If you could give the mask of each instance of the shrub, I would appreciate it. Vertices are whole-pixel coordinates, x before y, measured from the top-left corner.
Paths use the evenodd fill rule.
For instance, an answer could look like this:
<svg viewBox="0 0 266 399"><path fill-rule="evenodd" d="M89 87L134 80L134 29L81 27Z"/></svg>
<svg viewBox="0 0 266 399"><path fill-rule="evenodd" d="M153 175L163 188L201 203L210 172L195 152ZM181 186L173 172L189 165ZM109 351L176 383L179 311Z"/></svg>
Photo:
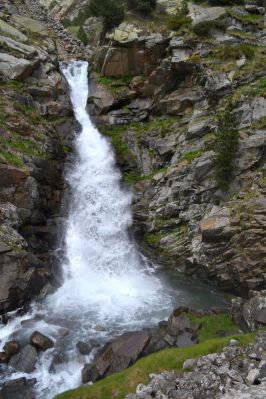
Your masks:
<svg viewBox="0 0 266 399"><path fill-rule="evenodd" d="M176 16L170 16L167 23L168 28L171 30L177 31L178 30L182 27L189 26L191 22L191 18L186 16L174 15Z"/></svg>
<svg viewBox="0 0 266 399"><path fill-rule="evenodd" d="M227 6L240 5L244 4L244 0L208 0L208 3L212 6Z"/></svg>
<svg viewBox="0 0 266 399"><path fill-rule="evenodd" d="M218 121L218 127L215 135L216 137L215 150L216 154L215 163L216 180L219 188L223 190L227 190L229 186L233 176L234 164L236 154L238 147L239 134L238 134L236 117L233 112L232 106L233 105L229 104L223 113L219 116Z"/></svg>
<svg viewBox="0 0 266 399"><path fill-rule="evenodd" d="M83 26L80 26L79 31L78 29L77 35L78 39L85 45L88 45L89 42L88 39L86 32L84 31Z"/></svg>
<svg viewBox="0 0 266 399"><path fill-rule="evenodd" d="M103 17L104 21L104 27L106 31L108 31L117 26L123 21L124 17L124 7L121 1L115 0L101 0L99 3L99 0L91 0L89 7L89 11L91 15L98 17Z"/></svg>
<svg viewBox="0 0 266 399"><path fill-rule="evenodd" d="M221 58L226 59L230 58L237 59L241 57L242 56L244 56L249 59L253 58L255 55L255 49L253 46L245 44L240 44L242 45L230 46L225 46L221 48L219 48L217 52Z"/></svg>
<svg viewBox="0 0 266 399"><path fill-rule="evenodd" d="M126 4L129 10L135 11L140 13L146 15L150 14L156 7L157 4L157 0L126 0Z"/></svg>
<svg viewBox="0 0 266 399"><path fill-rule="evenodd" d="M224 31L226 30L226 24L224 20L217 20L213 21L204 21L200 22L193 27L193 32L199 36L208 36L210 33L211 29L218 29Z"/></svg>

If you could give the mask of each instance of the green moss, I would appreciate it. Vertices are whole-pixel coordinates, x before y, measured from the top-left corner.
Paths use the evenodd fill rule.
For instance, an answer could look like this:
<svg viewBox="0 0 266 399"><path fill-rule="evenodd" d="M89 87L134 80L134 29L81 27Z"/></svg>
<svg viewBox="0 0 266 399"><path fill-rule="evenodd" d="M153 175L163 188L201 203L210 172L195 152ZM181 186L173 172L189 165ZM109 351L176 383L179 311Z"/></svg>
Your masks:
<svg viewBox="0 0 266 399"><path fill-rule="evenodd" d="M144 235L144 239L149 245L153 247L157 247L161 240L165 235L161 232L157 233L147 233Z"/></svg>
<svg viewBox="0 0 266 399"><path fill-rule="evenodd" d="M186 27L190 27L192 21L190 17L181 15L175 15L173 16L169 16L168 18L167 25L168 29L172 30L177 31L181 28Z"/></svg>
<svg viewBox="0 0 266 399"><path fill-rule="evenodd" d="M204 152L204 150L197 150L195 151L191 151L186 153L181 157L181 161L185 160L188 161L189 164L191 164L193 160L201 156Z"/></svg>
<svg viewBox="0 0 266 399"><path fill-rule="evenodd" d="M102 129L102 133L106 136L111 138L113 146L114 146L116 153L118 156L123 158L127 156L129 151L127 143L123 141L123 137L125 132L125 128L123 125L122 127L118 126L120 127L106 128Z"/></svg>
<svg viewBox="0 0 266 399"><path fill-rule="evenodd" d="M18 157L19 153L24 154L31 157L34 156L40 156L40 158L43 154L43 152L40 148L40 145L38 144L33 140L32 139L21 136L14 132L10 132L10 134L8 137L2 136L0 136L0 141L1 147L5 149L9 152L15 151L17 152L17 156L15 156L16 159L20 159Z"/></svg>
<svg viewBox="0 0 266 399"><path fill-rule="evenodd" d="M24 165L23 161L11 152L5 151L1 149L0 151L0 155L4 157L8 164L18 167L20 167L24 166Z"/></svg>
<svg viewBox="0 0 266 399"><path fill-rule="evenodd" d="M215 315L208 315L199 317L191 314L187 314L190 320L195 324L201 323L201 327L198 332L198 336L199 342L203 342L207 340L211 339L215 336L238 330L238 325L234 324L229 314L227 313L222 313Z"/></svg>
<svg viewBox="0 0 266 399"><path fill-rule="evenodd" d="M182 348L166 349L141 359L134 365L130 368L106 378L90 387L83 386L75 390L67 392L57 396L56 399L123 399L129 392L135 392L137 385L141 383L147 384L149 381L149 373L159 373L166 370L174 370L181 373L184 361L190 358L197 358L212 353L220 352L229 342L231 338L235 338L239 340L242 345L247 345L255 339L255 333L249 333L251 334L233 335L230 337L215 338L207 340L191 347Z"/></svg>
<svg viewBox="0 0 266 399"><path fill-rule="evenodd" d="M238 12L236 9L230 8L228 10L227 8L227 13L233 18L234 18L242 24L245 25L255 25L260 28L263 28L264 26L264 20L263 16L251 13L247 15L243 15L243 14Z"/></svg>
<svg viewBox="0 0 266 399"><path fill-rule="evenodd" d="M210 21L204 21L200 22L193 27L193 32L197 35L203 37L209 36L212 29L218 29L224 32L226 29L226 25L225 21L221 19L216 19L218 20Z"/></svg>
<svg viewBox="0 0 266 399"><path fill-rule="evenodd" d="M235 29L233 30L229 30L226 32L230 35L234 36L243 40L254 41L254 42L258 40L257 39L256 35L239 30Z"/></svg>
<svg viewBox="0 0 266 399"><path fill-rule="evenodd" d="M6 82L0 82L0 88L9 88L20 92L23 91L25 86L23 82L15 80L10 80Z"/></svg>
<svg viewBox="0 0 266 399"><path fill-rule="evenodd" d="M244 56L248 59L252 59L255 55L257 48L258 47L246 44L239 44L241 45L229 46L225 46L217 49L213 51L216 57L220 58L221 59L231 59L236 60L241 57Z"/></svg>
<svg viewBox="0 0 266 399"><path fill-rule="evenodd" d="M22 112L28 121L34 124L37 123L39 123L42 119L41 115L40 115L36 109L28 105L27 105L20 103L16 102L13 104L15 109Z"/></svg>
<svg viewBox="0 0 266 399"><path fill-rule="evenodd" d="M110 78L103 76L99 78L98 79L98 83L102 85L109 91L114 95L115 95L124 90L128 89L128 88L133 77L132 75L128 75L120 78Z"/></svg>

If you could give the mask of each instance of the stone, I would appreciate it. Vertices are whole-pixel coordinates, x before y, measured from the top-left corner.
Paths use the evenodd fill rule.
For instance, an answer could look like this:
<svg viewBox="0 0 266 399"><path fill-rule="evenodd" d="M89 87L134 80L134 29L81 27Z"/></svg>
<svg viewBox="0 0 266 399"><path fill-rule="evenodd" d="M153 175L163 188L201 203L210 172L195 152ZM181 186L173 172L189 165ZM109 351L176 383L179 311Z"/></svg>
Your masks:
<svg viewBox="0 0 266 399"><path fill-rule="evenodd" d="M18 341L9 341L7 342L6 342L3 348L5 353L6 353L8 359L12 358L11 357L19 352L20 346Z"/></svg>
<svg viewBox="0 0 266 399"><path fill-rule="evenodd" d="M31 335L30 339L30 343L38 350L46 351L44 350L46 350L54 347L54 343L53 340L48 337L37 331L36 331Z"/></svg>
<svg viewBox="0 0 266 399"><path fill-rule="evenodd" d="M207 118L208 119L202 118L198 118L200 119L193 119L189 122L188 127L187 134L187 138L190 139L196 137L201 137L208 133L210 130L210 125L211 119Z"/></svg>
<svg viewBox="0 0 266 399"><path fill-rule="evenodd" d="M28 40L26 35L25 35L15 28L1 19L0 20L0 34L4 36L7 36L15 40L17 40L21 42L25 42ZM0 57L1 59L1 55Z"/></svg>
<svg viewBox="0 0 266 399"><path fill-rule="evenodd" d="M140 331L138 332L131 332L125 333L114 339L114 341L106 345L102 352L94 359L93 364L85 365L82 371L82 380L84 384L90 381L94 382L106 376L124 369L128 367L136 361L143 354L144 350L150 339L150 335L144 331Z"/></svg>
<svg viewBox="0 0 266 399"><path fill-rule="evenodd" d="M194 26L200 23L214 21L226 15L226 9L223 7L208 7L206 8L199 5L197 5L193 3L189 3L189 8L190 14L189 14L192 20L192 25Z"/></svg>
<svg viewBox="0 0 266 399"><path fill-rule="evenodd" d="M255 384L257 381L260 375L259 369L255 368L249 371L247 376L246 377L247 382L251 384Z"/></svg>
<svg viewBox="0 0 266 399"><path fill-rule="evenodd" d="M29 345L27 345L21 349L18 354L12 356L8 364L10 368L11 367L18 371L20 371L24 373L32 373L35 369L35 365L37 361L37 354L36 350L33 346Z"/></svg>
<svg viewBox="0 0 266 399"><path fill-rule="evenodd" d="M92 346L89 344L85 342L79 341L76 345L76 346L78 350L82 355L86 355L90 354L91 350L92 350Z"/></svg>
<svg viewBox="0 0 266 399"><path fill-rule="evenodd" d="M0 397L4 399L34 399L35 397L32 387L36 381L32 380L26 380L26 378L20 378L18 379L12 380L5 382L3 386L2 391L0 391Z"/></svg>
<svg viewBox="0 0 266 399"><path fill-rule="evenodd" d="M20 58L17 58L11 55L3 53L0 53L0 74L3 76L7 79L23 80L24 79L31 75L36 66L36 61L31 61Z"/></svg>
<svg viewBox="0 0 266 399"><path fill-rule="evenodd" d="M183 364L183 369L192 369L196 364L197 360L195 359L187 359Z"/></svg>

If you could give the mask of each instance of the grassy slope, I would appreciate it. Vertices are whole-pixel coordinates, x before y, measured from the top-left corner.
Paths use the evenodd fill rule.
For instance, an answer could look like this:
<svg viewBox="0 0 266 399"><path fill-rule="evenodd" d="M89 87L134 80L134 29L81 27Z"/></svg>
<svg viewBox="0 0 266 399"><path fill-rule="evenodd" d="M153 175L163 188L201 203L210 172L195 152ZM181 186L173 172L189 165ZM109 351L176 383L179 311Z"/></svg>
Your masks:
<svg viewBox="0 0 266 399"><path fill-rule="evenodd" d="M123 399L129 393L135 391L136 387L139 383L148 383L150 373L158 373L167 370L171 370L182 371L183 363L186 359L200 357L207 354L221 351L223 347L227 345L229 341L232 337L239 339L242 345L246 345L254 339L255 333L247 334L233 335L229 337L223 337L209 338L215 336L220 331L231 331L237 329L230 319L229 315L221 314L223 315L205 316L201 318L191 316L192 322L202 322L202 328L199 335L200 343L191 347L167 349L156 353L141 359L131 367L121 372L117 373L98 382L92 386L83 386L75 390L70 391L57 396L56 399Z"/></svg>

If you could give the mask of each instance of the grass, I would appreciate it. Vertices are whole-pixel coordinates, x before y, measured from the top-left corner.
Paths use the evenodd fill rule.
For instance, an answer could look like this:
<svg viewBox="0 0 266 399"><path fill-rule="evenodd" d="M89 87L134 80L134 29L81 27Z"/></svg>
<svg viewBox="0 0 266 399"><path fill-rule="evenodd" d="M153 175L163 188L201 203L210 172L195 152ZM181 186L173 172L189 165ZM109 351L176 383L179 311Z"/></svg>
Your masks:
<svg viewBox="0 0 266 399"><path fill-rule="evenodd" d="M160 242L163 237L164 239L164 234L161 232L157 233L147 233L144 235L144 239L149 245L153 247L157 247Z"/></svg>
<svg viewBox="0 0 266 399"><path fill-rule="evenodd" d="M197 150L195 151L191 151L186 153L181 157L181 161L185 160L190 164L191 164L193 160L201 156L204 152L203 150Z"/></svg>
<svg viewBox="0 0 266 399"><path fill-rule="evenodd" d="M191 314L187 314L190 320L195 324L200 323L202 326L198 333L199 342L203 342L211 339L216 336L226 332L230 332L238 330L238 326L234 324L229 314L227 313L223 313L215 315L197 316Z"/></svg>
<svg viewBox="0 0 266 399"><path fill-rule="evenodd" d="M263 16L255 14L251 14L251 13L247 15L243 15L237 12L237 10L230 8L228 10L227 8L227 13L233 18L234 18L242 24L245 25L254 25L258 27L259 28L263 28L264 24L264 21Z"/></svg>
<svg viewBox="0 0 266 399"><path fill-rule="evenodd" d="M1 156L6 160L8 164L18 167L23 167L24 165L23 161L11 152L5 151L1 149L0 153L0 157Z"/></svg>
<svg viewBox="0 0 266 399"><path fill-rule="evenodd" d="M221 351L229 342L231 338L235 338L239 340L242 345L246 346L255 339L255 333L248 333L250 334L233 335L229 337L215 338L209 339L189 347L183 348L166 349L141 359L130 368L106 378L90 387L83 386L75 390L60 394L55 399L123 399L129 392L135 392L136 386L140 383L148 384L149 380L149 373L159 373L165 370L174 370L178 372L182 372L182 367L185 360L191 358L197 358L212 353Z"/></svg>
<svg viewBox="0 0 266 399"><path fill-rule="evenodd" d="M102 85L110 92L114 95L115 95L124 90L128 89L129 85L133 78L133 76L132 75L128 75L120 78L111 78L113 79L103 76L98 78L98 83Z"/></svg>
<svg viewBox="0 0 266 399"><path fill-rule="evenodd" d="M119 127L107 128L102 129L102 133L106 136L111 138L113 146L114 146L116 153L118 156L123 158L127 156L128 154L128 147L127 143L123 142L123 138L125 131L126 128L123 126L117 126Z"/></svg>

